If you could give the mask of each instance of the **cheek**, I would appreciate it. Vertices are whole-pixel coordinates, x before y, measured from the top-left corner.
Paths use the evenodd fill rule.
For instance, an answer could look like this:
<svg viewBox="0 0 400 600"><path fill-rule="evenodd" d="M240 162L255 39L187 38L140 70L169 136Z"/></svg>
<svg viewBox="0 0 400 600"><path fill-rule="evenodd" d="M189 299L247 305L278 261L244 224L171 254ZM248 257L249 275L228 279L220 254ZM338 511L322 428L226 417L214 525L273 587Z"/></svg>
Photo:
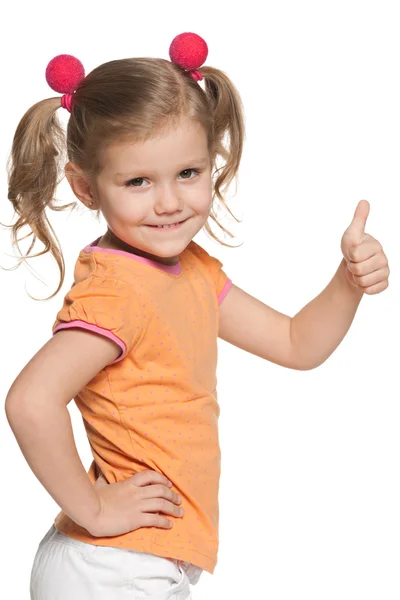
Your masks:
<svg viewBox="0 0 400 600"><path fill-rule="evenodd" d="M204 213L208 212L211 206L212 202L212 189L211 182L206 182L195 190L191 196L191 204L193 208L197 211L195 212Z"/></svg>
<svg viewBox="0 0 400 600"><path fill-rule="evenodd" d="M121 221L127 224L133 224L142 220L147 215L147 203L142 200L144 199L135 198L133 193L131 194L126 192L120 194L118 198L114 196L111 198L107 197L103 199L102 206L102 211L105 218L108 222L112 221L117 222Z"/></svg>

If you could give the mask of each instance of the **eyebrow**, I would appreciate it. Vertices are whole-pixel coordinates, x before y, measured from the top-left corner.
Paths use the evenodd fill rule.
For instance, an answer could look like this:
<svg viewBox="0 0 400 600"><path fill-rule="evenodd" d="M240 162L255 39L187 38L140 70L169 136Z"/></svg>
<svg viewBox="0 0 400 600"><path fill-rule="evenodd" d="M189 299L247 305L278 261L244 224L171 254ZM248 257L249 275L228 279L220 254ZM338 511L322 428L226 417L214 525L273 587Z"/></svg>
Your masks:
<svg viewBox="0 0 400 600"><path fill-rule="evenodd" d="M210 159L207 157L202 157L200 158L193 158L186 161L180 165L177 166L177 170L181 170L187 168L191 168L187 165L193 165L206 166L209 162ZM125 173L119 173L121 172L116 173L116 176L127 177L131 175L133 171L140 171L149 172L152 170L135 165L133 165L130 171Z"/></svg>

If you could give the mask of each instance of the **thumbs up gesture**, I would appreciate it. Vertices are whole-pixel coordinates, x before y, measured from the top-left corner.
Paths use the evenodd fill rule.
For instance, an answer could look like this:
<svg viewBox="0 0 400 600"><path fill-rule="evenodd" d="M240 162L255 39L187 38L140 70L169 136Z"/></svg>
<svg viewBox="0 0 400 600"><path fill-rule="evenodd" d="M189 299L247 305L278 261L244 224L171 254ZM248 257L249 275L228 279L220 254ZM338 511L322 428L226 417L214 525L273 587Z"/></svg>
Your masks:
<svg viewBox="0 0 400 600"><path fill-rule="evenodd" d="M358 204L354 214L353 220L342 236L341 245L341 250L347 265L346 275L348 281L352 286L369 295L380 293L388 287L388 279L390 271L387 258L380 243L370 235L365 232L365 226L369 214L370 206L366 200L361 200Z"/></svg>

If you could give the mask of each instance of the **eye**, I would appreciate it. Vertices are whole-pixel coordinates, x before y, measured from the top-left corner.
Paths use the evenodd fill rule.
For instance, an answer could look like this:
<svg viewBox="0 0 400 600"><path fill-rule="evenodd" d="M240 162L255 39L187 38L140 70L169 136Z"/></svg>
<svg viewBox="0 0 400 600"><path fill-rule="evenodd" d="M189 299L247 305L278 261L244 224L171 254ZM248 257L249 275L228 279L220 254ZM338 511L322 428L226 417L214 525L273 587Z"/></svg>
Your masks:
<svg viewBox="0 0 400 600"><path fill-rule="evenodd" d="M191 168L181 171L180 175L182 176L183 174L183 179L191 179L194 177L190 177L191 172L192 173L197 174L200 172L196 169Z"/></svg>
<svg viewBox="0 0 400 600"><path fill-rule="evenodd" d="M145 180L145 179L141 177L137 177L139 178L135 178L129 181L128 181L126 185L129 187L144 187L141 185Z"/></svg>
<svg viewBox="0 0 400 600"><path fill-rule="evenodd" d="M190 168L182 171L181 171L179 175L180 175L182 179L194 179L195 176L199 174L199 169ZM127 187L146 187L142 184L146 181L146 179L142 177L138 177L128 181L126 184Z"/></svg>

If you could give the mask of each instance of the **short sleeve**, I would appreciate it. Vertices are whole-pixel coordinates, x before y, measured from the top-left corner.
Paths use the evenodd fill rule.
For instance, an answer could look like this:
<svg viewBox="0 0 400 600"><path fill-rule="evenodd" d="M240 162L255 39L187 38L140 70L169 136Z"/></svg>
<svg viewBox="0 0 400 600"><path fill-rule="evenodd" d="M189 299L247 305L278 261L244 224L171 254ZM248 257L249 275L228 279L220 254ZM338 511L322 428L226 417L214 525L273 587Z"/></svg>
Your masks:
<svg viewBox="0 0 400 600"><path fill-rule="evenodd" d="M223 269L223 265L221 261L207 253L207 251L197 244L192 241L192 251L206 268L211 277L218 300L218 304L222 304L221 303L228 293L232 286L232 280L227 275Z"/></svg>
<svg viewBox="0 0 400 600"><path fill-rule="evenodd" d="M129 285L121 281L92 276L74 285L65 297L63 306L57 315L53 328L53 335L61 330L71 328L79 328L105 336L115 342L121 349L121 354L114 362L122 360L133 348L139 336L140 330L140 313L135 293Z"/></svg>

